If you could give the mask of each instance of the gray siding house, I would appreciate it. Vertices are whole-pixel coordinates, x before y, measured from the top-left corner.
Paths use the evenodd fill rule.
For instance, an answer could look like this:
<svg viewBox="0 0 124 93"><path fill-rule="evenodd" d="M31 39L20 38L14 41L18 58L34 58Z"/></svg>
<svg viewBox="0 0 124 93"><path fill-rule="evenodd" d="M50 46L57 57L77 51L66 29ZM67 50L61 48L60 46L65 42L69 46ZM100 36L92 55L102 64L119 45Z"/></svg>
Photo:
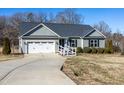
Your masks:
<svg viewBox="0 0 124 93"><path fill-rule="evenodd" d="M49 23L38 23L26 22L22 22L19 27L20 31L19 36L19 48L20 52L27 53L25 54L34 53L57 53L64 50L68 50L72 48L80 47L84 48L85 47L97 47L104 48L105 46L105 38L106 38L101 32L94 28L89 25L71 24L67 24Z"/></svg>

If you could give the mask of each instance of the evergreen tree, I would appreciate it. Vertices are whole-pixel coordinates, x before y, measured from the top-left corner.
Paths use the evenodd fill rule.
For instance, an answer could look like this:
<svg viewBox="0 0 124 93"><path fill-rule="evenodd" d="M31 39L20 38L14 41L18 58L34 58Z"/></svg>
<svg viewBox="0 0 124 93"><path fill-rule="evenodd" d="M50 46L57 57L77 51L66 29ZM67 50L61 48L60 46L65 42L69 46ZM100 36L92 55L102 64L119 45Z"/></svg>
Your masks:
<svg viewBox="0 0 124 93"><path fill-rule="evenodd" d="M106 45L106 49L104 49L108 51L107 52L113 53L114 52L113 49L113 44L111 39L109 39L108 41L107 39Z"/></svg>
<svg viewBox="0 0 124 93"><path fill-rule="evenodd" d="M3 39L3 48L2 53L6 55L10 54L11 53L10 42L10 41L7 37Z"/></svg>

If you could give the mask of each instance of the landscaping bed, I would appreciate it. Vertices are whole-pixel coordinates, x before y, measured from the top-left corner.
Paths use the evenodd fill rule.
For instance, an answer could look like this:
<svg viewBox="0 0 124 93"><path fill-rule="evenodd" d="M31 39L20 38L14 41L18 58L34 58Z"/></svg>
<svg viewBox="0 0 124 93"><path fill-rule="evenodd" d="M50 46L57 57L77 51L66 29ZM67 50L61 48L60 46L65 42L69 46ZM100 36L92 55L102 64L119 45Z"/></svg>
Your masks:
<svg viewBox="0 0 124 93"><path fill-rule="evenodd" d="M67 59L64 64L63 67L62 71L68 76L76 83L78 84L89 85L99 85L103 84L101 85L108 84L106 85L115 84L124 84L124 57L117 54L83 54L78 56L67 58Z"/></svg>

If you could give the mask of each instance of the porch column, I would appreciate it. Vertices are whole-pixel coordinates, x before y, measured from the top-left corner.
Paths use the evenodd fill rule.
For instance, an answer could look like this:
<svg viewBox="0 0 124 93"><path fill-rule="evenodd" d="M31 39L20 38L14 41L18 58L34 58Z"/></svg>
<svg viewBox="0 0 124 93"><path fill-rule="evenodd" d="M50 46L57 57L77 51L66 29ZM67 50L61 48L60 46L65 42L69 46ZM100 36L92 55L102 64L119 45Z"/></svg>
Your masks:
<svg viewBox="0 0 124 93"><path fill-rule="evenodd" d="M65 49L64 54L64 55L68 55L68 38L66 38L64 42L64 51Z"/></svg>
<svg viewBox="0 0 124 93"><path fill-rule="evenodd" d="M65 39L65 45L63 46L67 47L67 43L68 41L69 40Z"/></svg>

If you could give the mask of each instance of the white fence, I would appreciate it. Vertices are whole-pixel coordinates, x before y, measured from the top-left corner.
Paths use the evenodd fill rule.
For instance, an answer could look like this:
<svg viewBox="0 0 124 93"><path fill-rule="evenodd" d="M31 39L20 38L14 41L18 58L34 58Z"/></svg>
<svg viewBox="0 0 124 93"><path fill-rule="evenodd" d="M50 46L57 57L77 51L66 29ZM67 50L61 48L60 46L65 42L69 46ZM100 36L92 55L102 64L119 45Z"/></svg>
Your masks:
<svg viewBox="0 0 124 93"><path fill-rule="evenodd" d="M76 57L76 47L71 47L69 46L65 47L59 46L59 54L63 56L75 55Z"/></svg>

